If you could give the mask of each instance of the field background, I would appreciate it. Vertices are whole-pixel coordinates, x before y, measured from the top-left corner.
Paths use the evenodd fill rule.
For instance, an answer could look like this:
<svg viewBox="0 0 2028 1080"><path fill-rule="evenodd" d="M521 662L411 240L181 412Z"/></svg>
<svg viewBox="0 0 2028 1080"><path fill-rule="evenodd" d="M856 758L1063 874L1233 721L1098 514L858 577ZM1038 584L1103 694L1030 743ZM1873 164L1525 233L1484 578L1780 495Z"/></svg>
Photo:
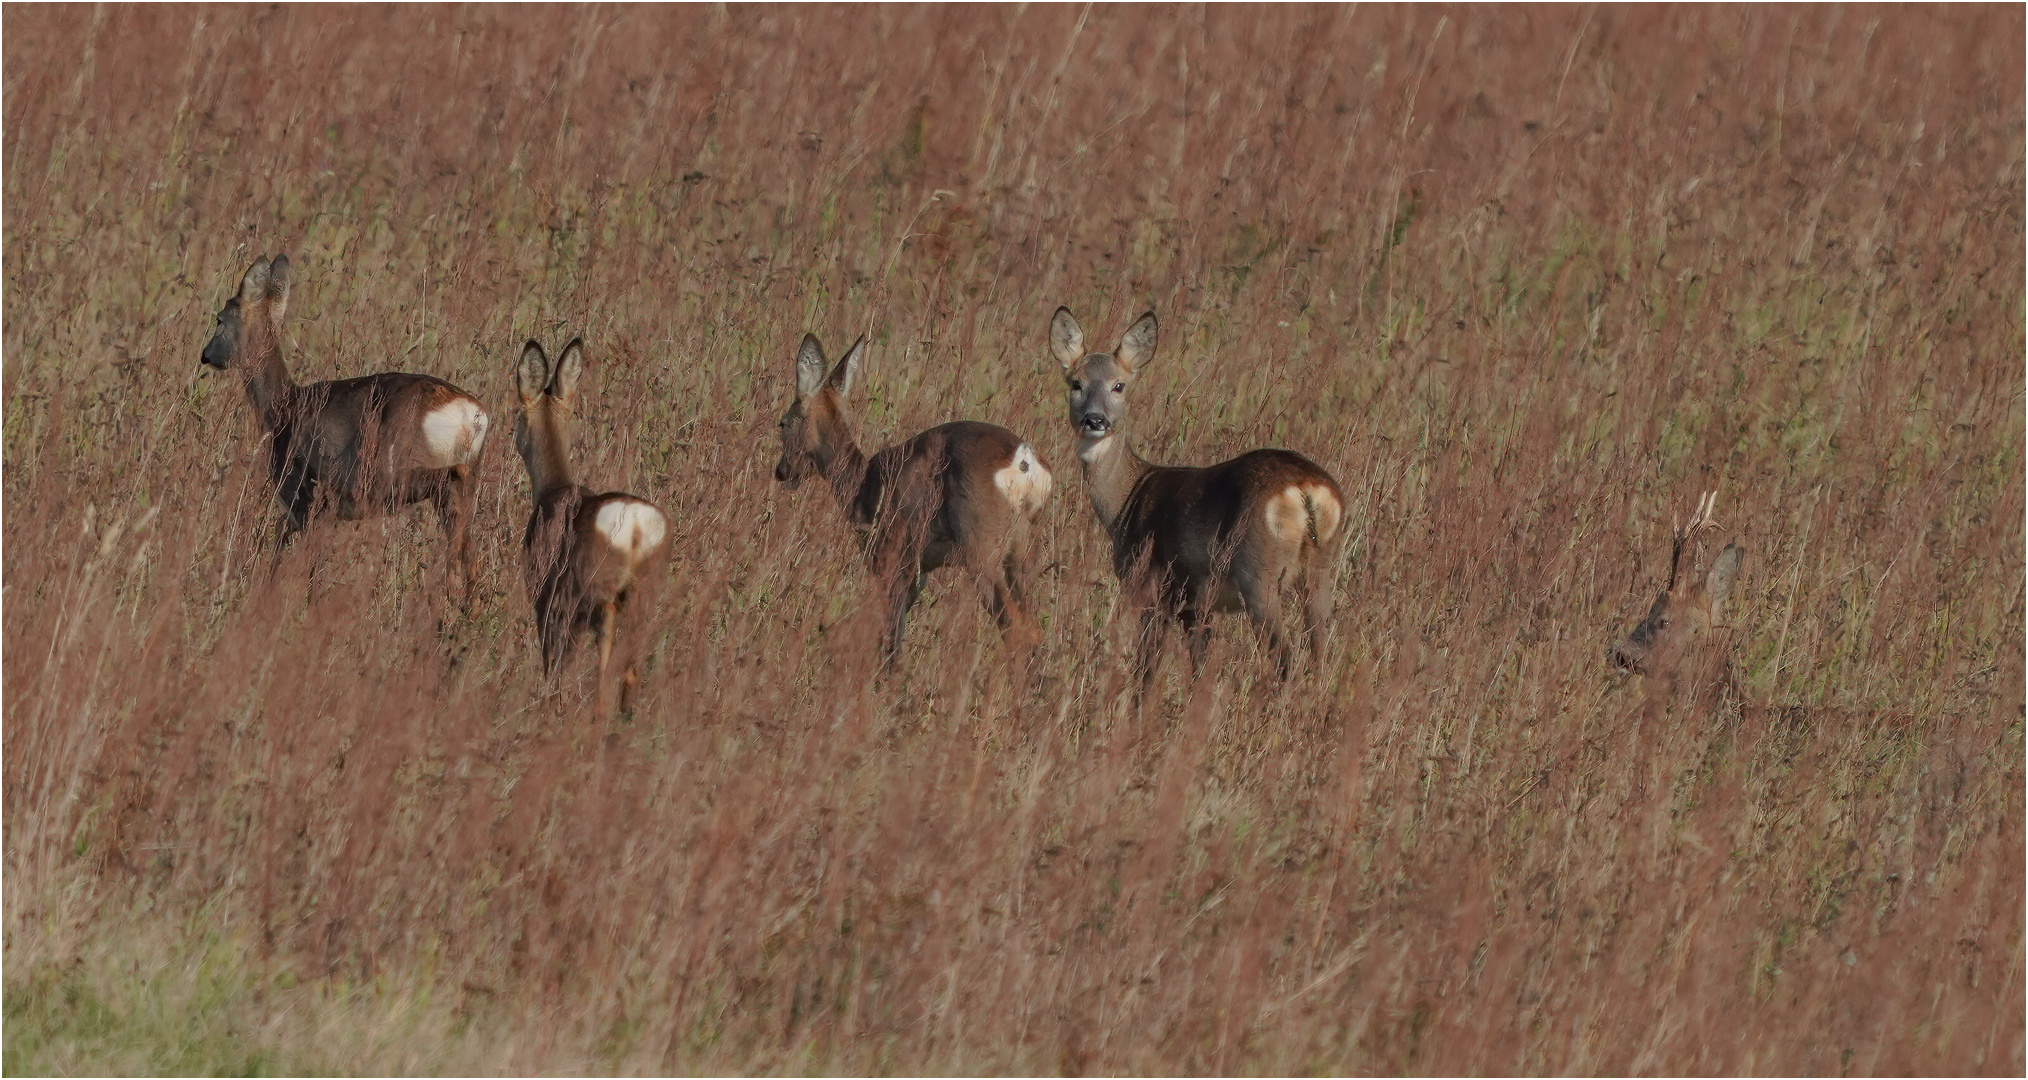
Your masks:
<svg viewBox="0 0 2028 1080"><path fill-rule="evenodd" d="M2019 1073L2023 1072L2023 16L2020 9L1304 8L398 9L9 6L4 17L5 1072L778 1072ZM1127 709L1115 585L1079 479L1046 323L1066 303L1103 348L1144 308L1161 314L1161 352L1135 391L1133 433L1151 460L1203 464L1261 444L1298 448L1341 479L1349 528L1328 665L1283 687L1227 619L1214 676L1192 683L1172 650L1159 703ZM787 494L769 478L803 331L875 342L852 402L868 448L957 416L999 421L1034 441L1058 476L1035 591L1049 631L1031 678L1016 678L970 583L943 577L916 612L899 676L876 682L867 584L843 518L821 488ZM447 377L485 399L496 420L480 497L481 592L467 617L440 602L443 542L430 512L312 530L269 578L262 546L276 516L241 388L196 364L214 314L258 254L294 261L287 357L299 381L399 368ZM583 667L545 701L518 566L528 489L509 437L518 344L583 333L591 356L575 461L590 484L645 494L671 512L674 554L639 713L608 728L591 723ZM1747 555L1725 640L1736 689L1675 696L1607 672L1602 656L1661 588L1670 524L1706 488Z"/></svg>

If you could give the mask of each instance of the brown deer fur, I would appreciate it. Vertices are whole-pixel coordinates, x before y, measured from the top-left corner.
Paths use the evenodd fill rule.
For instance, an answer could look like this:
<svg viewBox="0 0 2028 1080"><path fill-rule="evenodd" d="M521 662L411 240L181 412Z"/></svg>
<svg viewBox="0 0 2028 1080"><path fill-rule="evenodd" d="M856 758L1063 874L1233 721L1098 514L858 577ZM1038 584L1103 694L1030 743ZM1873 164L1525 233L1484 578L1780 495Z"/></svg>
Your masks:
<svg viewBox="0 0 2028 1080"><path fill-rule="evenodd" d="M1705 493L1687 524L1681 523L1675 528L1668 584L1655 600L1647 616L1608 653L1612 666L1642 674L1651 674L1678 666L1686 652L1709 630L1722 623L1723 606L1728 598L1744 551L1737 543L1728 543L1714 559L1707 575L1693 583L1689 557L1697 533L1719 527L1711 517L1715 493Z"/></svg>
<svg viewBox="0 0 2028 1080"><path fill-rule="evenodd" d="M469 531L476 493L473 471L490 423L476 397L447 382L425 375L392 372L304 385L294 384L284 363L280 330L288 300L292 272L286 255L273 259L260 258L245 273L238 292L218 314L216 331L202 352L201 363L223 371L237 370L268 443L269 474L287 514L276 539L276 553L316 515L328 512L345 521L376 516L424 499L435 504L449 541L445 588L455 595L453 566L462 566L462 593L469 599L473 570Z"/></svg>
<svg viewBox="0 0 2028 1080"><path fill-rule="evenodd" d="M664 513L647 501L623 492L595 493L573 481L569 461L573 401L583 369L583 342L574 339L564 348L552 372L540 343L529 340L515 369L522 407L515 440L530 477L533 510L523 540L525 580L536 621L545 677L566 661L577 633L590 629L600 645L594 713L603 719L613 712L609 684L617 675L619 707L622 711L637 680L635 669L664 554L668 528Z"/></svg>
<svg viewBox="0 0 2028 1080"><path fill-rule="evenodd" d="M1194 667L1201 664L1208 641L1208 617L1216 611L1246 610L1286 676L1292 651L1281 629L1281 589L1294 584L1303 589L1306 632L1321 663L1323 632L1330 617L1335 555L1341 540L1342 496L1333 477L1302 455L1283 449L1254 450L1223 463L1199 468L1152 465L1134 451L1125 433L1126 390L1155 354L1158 324L1152 311L1130 326L1113 354L1085 353L1083 332L1068 308L1058 308L1050 328L1050 348L1063 367L1071 423L1078 435L1078 452L1093 509L1112 542L1114 569L1143 616L1135 665L1146 689L1171 619L1183 623Z"/></svg>
<svg viewBox="0 0 2028 1080"><path fill-rule="evenodd" d="M815 335L805 335L796 360L796 395L780 422L782 453L774 476L793 490L805 477L821 476L832 488L852 524L867 531L870 569L884 599L883 655L891 665L897 655L905 621L929 573L948 564L969 568L985 584L986 603L1010 641L1025 651L1037 637L1024 595L1031 521L1046 503L1054 481L1031 445L1003 427L972 421L949 422L866 456L855 443L843 402L867 343L862 336L828 374L822 348Z"/></svg>

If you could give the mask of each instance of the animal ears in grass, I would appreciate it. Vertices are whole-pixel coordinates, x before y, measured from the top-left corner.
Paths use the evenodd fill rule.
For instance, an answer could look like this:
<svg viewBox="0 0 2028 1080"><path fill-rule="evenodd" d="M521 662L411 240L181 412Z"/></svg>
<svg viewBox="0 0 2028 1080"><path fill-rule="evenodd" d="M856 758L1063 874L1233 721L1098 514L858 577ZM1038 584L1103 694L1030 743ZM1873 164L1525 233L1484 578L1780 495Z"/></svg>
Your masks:
<svg viewBox="0 0 2028 1080"><path fill-rule="evenodd" d="M858 365L866 352L867 338L862 334L839 361L826 380L841 396L848 393L855 378Z"/></svg>
<svg viewBox="0 0 2028 1080"><path fill-rule="evenodd" d="M517 390L524 406L533 405L545 391L549 378L549 373L547 357L540 343L534 340L528 340L516 365L516 378Z"/></svg>
<svg viewBox="0 0 2028 1080"><path fill-rule="evenodd" d="M1077 365L1084 357L1084 334L1074 316L1068 308L1059 306L1052 318L1049 330L1049 342L1052 353L1066 371Z"/></svg>
<svg viewBox="0 0 2028 1080"><path fill-rule="evenodd" d="M1131 372L1137 371L1154 358L1158 334L1157 318L1153 311L1147 311L1124 334L1114 357Z"/></svg>
<svg viewBox="0 0 2028 1080"><path fill-rule="evenodd" d="M806 333L799 347L795 363L797 396L799 400L813 396L822 388L826 375L826 362L820 340L812 333Z"/></svg>
<svg viewBox="0 0 2028 1080"><path fill-rule="evenodd" d="M549 393L566 404L573 399L584 368L584 346L581 338L573 338L564 348L552 372Z"/></svg>
<svg viewBox="0 0 2028 1080"><path fill-rule="evenodd" d="M270 267L269 260L263 255L255 261L244 274L238 296L242 307L247 307L265 300Z"/></svg>

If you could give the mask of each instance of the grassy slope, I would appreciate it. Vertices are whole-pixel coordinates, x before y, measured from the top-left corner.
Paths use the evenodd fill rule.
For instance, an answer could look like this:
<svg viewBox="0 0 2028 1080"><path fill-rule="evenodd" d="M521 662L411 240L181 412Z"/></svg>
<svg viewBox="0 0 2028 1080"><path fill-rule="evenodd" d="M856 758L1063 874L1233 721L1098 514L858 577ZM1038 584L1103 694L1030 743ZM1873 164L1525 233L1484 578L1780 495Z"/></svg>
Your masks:
<svg viewBox="0 0 2028 1080"><path fill-rule="evenodd" d="M8 9L5 18L6 1071L795 1071L2020 1072L2023 1068L2023 90L2019 11L1277 11ZM1081 490L1043 329L1060 302L1103 339L1150 305L1163 316L1162 353L1136 392L1136 438L1153 460L1204 462L1264 443L1302 449L1344 482L1349 533L1330 670L1278 687L1228 626L1229 667L1136 718L1124 707L1111 575ZM1033 683L1013 684L965 582L933 585L895 683L873 685L864 581L835 506L768 480L795 339L875 336L855 405L869 444L960 415L1000 421L1037 442L1059 476L1037 594L1052 633ZM496 404L478 547L489 585L465 620L440 619L441 542L426 512L313 534L266 580L260 546L273 517L240 389L196 368L211 316L255 255L287 249L296 265L289 358L299 380L396 367L446 376ZM580 680L542 701L517 563L526 486L505 439L517 342L583 332L592 347L579 469L671 510L676 551L643 713L611 732L591 729ZM1670 517L1715 486L1720 518L1749 550L1729 637L1742 695L1652 703L1600 662L1659 587Z"/></svg>

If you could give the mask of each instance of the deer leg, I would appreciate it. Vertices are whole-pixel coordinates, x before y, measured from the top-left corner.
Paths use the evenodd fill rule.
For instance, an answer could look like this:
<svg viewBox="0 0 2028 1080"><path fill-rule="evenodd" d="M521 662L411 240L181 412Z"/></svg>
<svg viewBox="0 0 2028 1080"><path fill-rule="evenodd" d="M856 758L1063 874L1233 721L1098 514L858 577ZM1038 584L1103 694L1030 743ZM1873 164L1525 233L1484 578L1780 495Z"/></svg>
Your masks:
<svg viewBox="0 0 2028 1080"><path fill-rule="evenodd" d="M1193 677L1201 672L1208 653L1210 627L1208 614L1201 609L1193 607L1180 612L1178 618L1183 630Z"/></svg>
<svg viewBox="0 0 2028 1080"><path fill-rule="evenodd" d="M876 535L870 562L872 575L882 591L885 621L882 632L882 665L890 671L897 663L907 616L920 595L928 568L923 565L924 549L920 532L908 521L895 521Z"/></svg>
<svg viewBox="0 0 2028 1080"><path fill-rule="evenodd" d="M611 715L612 696L609 691L608 673L610 669L617 621L617 605L615 600L607 600L598 608L597 627L599 646L599 658L595 689L594 714L597 719L608 719Z"/></svg>
<svg viewBox="0 0 2028 1080"><path fill-rule="evenodd" d="M558 620L545 613L538 628L538 634L544 680L551 679L564 658L568 645L568 632L558 625Z"/></svg>
<svg viewBox="0 0 2028 1080"><path fill-rule="evenodd" d="M551 679L568 658L571 651L577 605L575 598L564 595L557 582L552 583L540 593L535 609L544 680Z"/></svg>
<svg viewBox="0 0 2028 1080"><path fill-rule="evenodd" d="M306 528L305 513L301 508L291 506L286 511L282 519L276 527L271 548L271 564L279 562L290 542Z"/></svg>
<svg viewBox="0 0 2028 1080"><path fill-rule="evenodd" d="M1167 636L1169 616L1159 605L1151 604L1141 612L1133 667L1136 683L1134 705L1138 709L1156 679L1161 652Z"/></svg>
<svg viewBox="0 0 2028 1080"><path fill-rule="evenodd" d="M1281 619L1280 572L1258 570L1249 571L1241 567L1235 567L1234 584L1244 606L1267 647L1275 659L1280 676L1285 679L1290 675L1292 664L1292 652L1282 632Z"/></svg>
<svg viewBox="0 0 2028 1080"><path fill-rule="evenodd" d="M654 611L654 603L643 594L652 586L638 583L616 598L617 616L624 620L624 627L616 632L619 658L619 710L626 714L632 706L639 681L637 670L644 654L649 636L648 620L643 615Z"/></svg>
<svg viewBox="0 0 2028 1080"><path fill-rule="evenodd" d="M1028 612L1024 586L1027 564L1025 545L1020 535L1011 536L1003 550L995 553L978 569L987 586L987 605L1002 633L1011 644L1024 651L1033 647L1039 637L1032 617Z"/></svg>
<svg viewBox="0 0 2028 1080"><path fill-rule="evenodd" d="M903 569L893 575L887 590L887 623L883 637L882 654L884 668L892 669L898 663L907 617L918 599L925 583L925 574L919 571L912 574Z"/></svg>
<svg viewBox="0 0 2028 1080"><path fill-rule="evenodd" d="M271 573L283 555L288 545L297 535L305 530L315 506L317 486L305 480L291 484L285 481L277 493L284 508L283 518L277 525L271 548Z"/></svg>
<svg viewBox="0 0 2028 1080"><path fill-rule="evenodd" d="M1332 555L1318 547L1307 552L1303 586L1306 593L1303 608L1305 632L1309 638L1313 660L1319 672L1323 670L1325 659L1326 637L1332 616L1335 576L1332 571Z"/></svg>
<svg viewBox="0 0 2028 1080"><path fill-rule="evenodd" d="M448 542L448 555L445 567L445 588L447 599L469 612L475 580L475 570L468 529L476 503L476 489L470 464L450 468L448 477L435 489L434 498Z"/></svg>

